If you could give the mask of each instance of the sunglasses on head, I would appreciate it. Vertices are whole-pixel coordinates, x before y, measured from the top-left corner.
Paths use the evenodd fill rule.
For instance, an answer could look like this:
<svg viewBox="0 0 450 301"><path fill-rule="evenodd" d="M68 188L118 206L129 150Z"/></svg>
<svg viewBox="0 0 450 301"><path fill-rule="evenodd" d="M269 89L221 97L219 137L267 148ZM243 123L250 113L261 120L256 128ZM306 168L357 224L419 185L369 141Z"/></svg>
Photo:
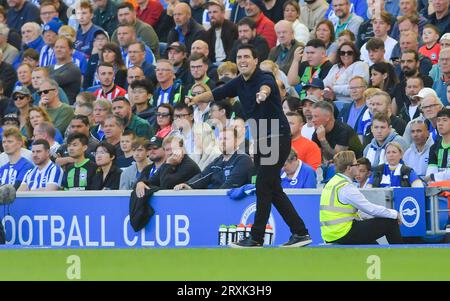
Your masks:
<svg viewBox="0 0 450 301"><path fill-rule="evenodd" d="M47 89L45 90L39 91L36 93L40 96L43 94L48 94L50 91L54 91L56 89Z"/></svg>
<svg viewBox="0 0 450 301"><path fill-rule="evenodd" d="M341 51L339 52L340 56L352 56L354 52L350 50L351 51Z"/></svg>

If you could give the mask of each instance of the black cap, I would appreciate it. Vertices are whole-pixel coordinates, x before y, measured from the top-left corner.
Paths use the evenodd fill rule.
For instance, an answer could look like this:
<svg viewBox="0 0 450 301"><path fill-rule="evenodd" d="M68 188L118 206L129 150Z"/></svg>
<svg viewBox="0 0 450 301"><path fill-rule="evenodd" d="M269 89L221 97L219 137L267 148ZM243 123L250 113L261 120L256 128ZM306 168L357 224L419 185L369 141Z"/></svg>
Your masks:
<svg viewBox="0 0 450 301"><path fill-rule="evenodd" d="M163 138L155 136L153 136L150 140L148 145L151 147L152 146L158 146L156 147L160 148L162 147L163 139Z"/></svg>
<svg viewBox="0 0 450 301"><path fill-rule="evenodd" d="M323 80L322 80L318 78L312 78L311 81L303 85L303 89L307 89L311 87L318 88L322 90L324 90L325 87L324 86Z"/></svg>

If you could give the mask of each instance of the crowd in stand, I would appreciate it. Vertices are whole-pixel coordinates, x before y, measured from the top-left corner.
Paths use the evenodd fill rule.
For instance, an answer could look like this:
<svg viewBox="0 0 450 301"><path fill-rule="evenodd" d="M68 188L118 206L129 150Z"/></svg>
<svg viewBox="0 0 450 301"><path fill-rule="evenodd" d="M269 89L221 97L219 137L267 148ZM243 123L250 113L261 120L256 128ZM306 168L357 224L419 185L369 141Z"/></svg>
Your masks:
<svg viewBox="0 0 450 301"><path fill-rule="evenodd" d="M0 109L1 125L0 184L12 184L20 191L135 189L138 196L151 186L167 189L227 189L255 183L253 157L255 144L252 124L237 97L190 105L189 98L225 85L239 76L236 60L239 47L245 44L254 46L260 69L270 74L276 79L292 137L291 151L280 175L284 188L316 188L327 182L335 173L332 159L338 151L353 150L358 160L359 174L356 178L359 188L382 187L422 187L428 183L450 180L450 50L450 0L208 0L129 0L0 0Z"/></svg>

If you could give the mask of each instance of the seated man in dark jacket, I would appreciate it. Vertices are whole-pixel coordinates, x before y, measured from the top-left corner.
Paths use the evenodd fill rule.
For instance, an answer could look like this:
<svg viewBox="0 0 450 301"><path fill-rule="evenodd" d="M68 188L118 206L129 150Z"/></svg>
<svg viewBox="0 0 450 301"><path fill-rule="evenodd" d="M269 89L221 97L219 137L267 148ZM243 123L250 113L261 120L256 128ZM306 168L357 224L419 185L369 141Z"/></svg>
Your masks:
<svg viewBox="0 0 450 301"><path fill-rule="evenodd" d="M250 183L251 175L253 168L253 163L250 157L246 154L242 154L238 152L237 128L226 128L221 132L219 137L222 154L212 162L200 173L191 178L190 180L185 183L179 184L174 187L175 190L190 189L226 189L238 187Z"/></svg>
<svg viewBox="0 0 450 301"><path fill-rule="evenodd" d="M169 136L163 141L163 146L166 156L166 161L149 180L140 180L135 187L137 197L143 197L145 193L145 189L150 189L150 186L157 186L163 189L173 189L178 184L183 183L190 179L192 176L201 172L196 163L187 155L183 145L183 139L175 135Z"/></svg>

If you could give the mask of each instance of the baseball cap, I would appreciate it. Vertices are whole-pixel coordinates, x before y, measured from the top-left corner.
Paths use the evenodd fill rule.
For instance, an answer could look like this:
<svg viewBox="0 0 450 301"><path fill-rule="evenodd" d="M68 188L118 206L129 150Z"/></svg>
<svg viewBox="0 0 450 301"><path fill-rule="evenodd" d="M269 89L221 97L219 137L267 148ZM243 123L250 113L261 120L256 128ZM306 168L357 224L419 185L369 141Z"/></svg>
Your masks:
<svg viewBox="0 0 450 301"><path fill-rule="evenodd" d="M415 97L424 98L428 96L432 95L437 97L437 93L432 89L427 87L422 89L421 89L418 94L413 96L415 99Z"/></svg>
<svg viewBox="0 0 450 301"><path fill-rule="evenodd" d="M440 39L440 43L441 42L444 40L450 40L450 33L446 33L443 35L442 36Z"/></svg>
<svg viewBox="0 0 450 301"><path fill-rule="evenodd" d="M48 23L44 25L43 30L43 32L51 30L57 34L58 34L59 29L64 25L61 21L61 20L57 18L53 18L53 19L48 22Z"/></svg>
<svg viewBox="0 0 450 301"><path fill-rule="evenodd" d="M318 88L322 90L325 88L322 80L318 78L311 78L313 79L309 82L303 85L303 89L307 89L311 87Z"/></svg>
<svg viewBox="0 0 450 301"><path fill-rule="evenodd" d="M10 121L15 122L20 128L20 121L17 115L17 114L12 113L4 116L1 121L3 126L4 124L5 126L6 122Z"/></svg>
<svg viewBox="0 0 450 301"><path fill-rule="evenodd" d="M157 146L158 148L162 147L163 139L159 137L155 136L154 136L150 139L149 144L150 148L152 146Z"/></svg>
<svg viewBox="0 0 450 301"><path fill-rule="evenodd" d="M31 93L29 89L25 86L16 86L12 94L13 99L15 95L16 94L20 94L24 95L31 96Z"/></svg>
<svg viewBox="0 0 450 301"><path fill-rule="evenodd" d="M305 100L315 103L320 101L318 97L314 95L308 95L302 99L302 102L307 101Z"/></svg>
<svg viewBox="0 0 450 301"><path fill-rule="evenodd" d="M210 6L208 5L215 5L219 6L222 10L225 10L225 7L221 0L211 0L204 4L204 6L205 10L206 9Z"/></svg>
<svg viewBox="0 0 450 301"><path fill-rule="evenodd" d="M168 52L171 49L173 49L177 51L178 52L185 52L185 53L187 52L186 47L184 44L177 42L173 42L167 49Z"/></svg>
<svg viewBox="0 0 450 301"><path fill-rule="evenodd" d="M103 29L99 29L95 31L93 37L95 38L97 35L102 34L106 36L109 42L110 39L109 34L105 31Z"/></svg>

